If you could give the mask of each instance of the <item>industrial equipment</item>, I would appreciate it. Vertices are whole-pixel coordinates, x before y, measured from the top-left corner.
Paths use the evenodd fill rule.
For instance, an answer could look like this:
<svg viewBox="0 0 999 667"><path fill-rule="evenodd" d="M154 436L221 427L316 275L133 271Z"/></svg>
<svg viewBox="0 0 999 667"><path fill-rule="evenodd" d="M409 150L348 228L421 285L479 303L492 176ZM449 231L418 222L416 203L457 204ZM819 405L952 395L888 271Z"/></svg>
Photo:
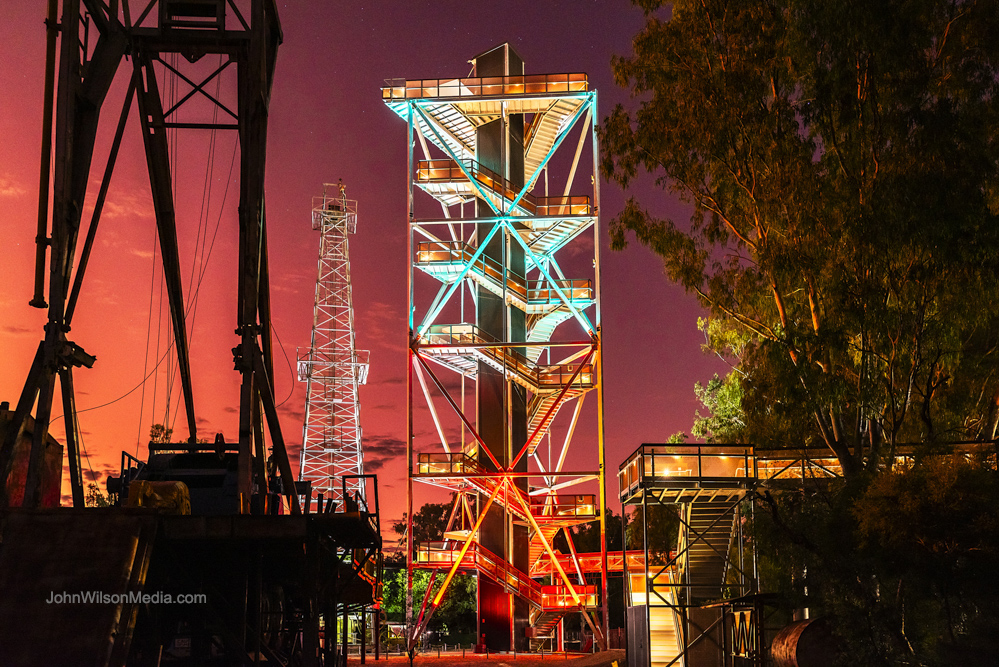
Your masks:
<svg viewBox="0 0 999 667"><path fill-rule="evenodd" d="M381 541L375 476L345 475L340 481L340 504L313 502L310 492L296 486L274 402L267 234L263 186L269 97L281 30L274 0L63 0L61 18L56 0L50 0L47 26L49 42L34 306L48 309L47 325L16 407L0 411L0 628L0 664L136 665L333 664L347 647L338 645L337 618L378 602ZM72 369L94 367L96 359L68 337L133 98L137 102L183 395L187 437L178 442L150 442L146 460L123 453L120 474L108 480L112 507L85 508ZM211 443L199 442L171 167L171 134L191 130L239 134L238 305L233 362L241 377L238 436L230 441L220 434ZM123 64L128 85L82 249L77 254L102 107ZM62 471L62 449L48 434L57 378L67 425L65 441L74 507L60 509L50 496ZM168 105L162 78L186 91ZM192 112L192 99L208 105L210 112L202 119ZM49 168L55 164L49 229ZM59 46L58 88L54 86L57 35ZM224 96L207 85L225 79ZM48 135L55 136L54 161ZM219 65L204 67L208 55Z"/></svg>

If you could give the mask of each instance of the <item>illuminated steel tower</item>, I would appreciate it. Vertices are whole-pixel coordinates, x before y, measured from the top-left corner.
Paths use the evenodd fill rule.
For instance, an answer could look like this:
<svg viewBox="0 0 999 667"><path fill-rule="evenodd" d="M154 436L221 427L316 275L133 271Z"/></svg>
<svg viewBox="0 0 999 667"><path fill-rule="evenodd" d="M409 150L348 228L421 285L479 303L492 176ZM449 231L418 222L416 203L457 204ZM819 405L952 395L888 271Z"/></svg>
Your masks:
<svg viewBox="0 0 999 667"><path fill-rule="evenodd" d="M300 350L298 362L298 380L307 382L305 420L299 479L311 482L313 491L338 500L342 492L340 480L344 475L362 475L363 471L358 387L366 382L368 366L368 351L355 351L355 341L348 246L348 235L356 230L356 201L344 198L342 185L325 184L323 195L313 199L312 227L321 234L311 347L304 355ZM364 493L363 484L358 480L348 484L348 492Z"/></svg>
<svg viewBox="0 0 999 667"><path fill-rule="evenodd" d="M410 621L410 643L416 641L458 570L479 573L479 638L493 650L526 650L529 640L550 640L565 612L579 610L601 644L606 630L591 612L597 605L597 586L584 583L585 572L598 573L606 592L606 557L592 557L584 568L575 553L557 554L551 545L556 534L577 524L603 519L604 498L602 401L600 390L599 247L596 118L596 92L589 90L585 74L524 75L524 62L507 43L474 58L474 77L460 79L390 80L382 92L385 103L408 123L410 273L409 278L409 518L413 516L414 480L454 491L455 501L444 543L422 544L408 550L410 581L414 565L448 572L429 593L415 622ZM598 397L583 409L584 397L596 388ZM593 194L570 195L575 186ZM575 153L558 150L575 142Z"/></svg>

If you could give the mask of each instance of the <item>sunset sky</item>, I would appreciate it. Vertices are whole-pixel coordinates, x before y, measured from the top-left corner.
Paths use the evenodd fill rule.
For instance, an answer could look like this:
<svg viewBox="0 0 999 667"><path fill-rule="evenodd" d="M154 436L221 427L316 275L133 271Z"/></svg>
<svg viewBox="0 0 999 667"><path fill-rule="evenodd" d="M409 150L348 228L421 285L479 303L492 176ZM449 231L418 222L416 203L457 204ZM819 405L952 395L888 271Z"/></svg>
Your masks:
<svg viewBox="0 0 999 667"><path fill-rule="evenodd" d="M349 198L358 200L358 226L350 247L358 348L371 350L369 382L360 392L367 472L378 472L384 525L402 515L405 499L406 377L406 127L381 101L383 79L468 76L468 59L506 40L524 57L526 73L585 72L599 96L601 118L617 103L635 103L613 82L611 55L627 55L644 18L627 0L514 0L503 3L463 0L376 1L278 3L285 41L280 49L270 109L266 192L275 331L289 361L278 352L274 366L284 434L297 472L306 390L292 372L297 348L309 345L319 238L310 225L311 198L321 193L323 183L343 178ZM183 418L176 388L166 417L167 362L156 365L168 347L166 299L154 263L154 220L136 113L133 109L70 339L98 358L94 368L75 371L81 427L88 459L84 466L86 479L118 473L121 449L144 458L150 424L176 419L176 436L183 437ZM636 244L620 254L607 249L606 227L627 196L617 186L604 183L602 191L602 264L608 492L615 512L616 468L642 442L661 442L674 431L688 430L697 405L692 386L728 369L724 363L701 352L697 303L665 279L659 259ZM44 311L31 308L45 40L45 1L7 3L0 14L0 265L0 400L16 404L45 320ZM176 185L185 298L197 295L191 346L200 437L237 439L238 374L232 370L231 347L236 344L235 284L237 169L230 174L235 149L233 133L220 133L213 148L204 132L187 134L177 142ZM90 180L95 195L131 65L126 62L104 108L102 135ZM634 193L657 213L684 216L684 207L644 179ZM62 441L60 419L52 431Z"/></svg>

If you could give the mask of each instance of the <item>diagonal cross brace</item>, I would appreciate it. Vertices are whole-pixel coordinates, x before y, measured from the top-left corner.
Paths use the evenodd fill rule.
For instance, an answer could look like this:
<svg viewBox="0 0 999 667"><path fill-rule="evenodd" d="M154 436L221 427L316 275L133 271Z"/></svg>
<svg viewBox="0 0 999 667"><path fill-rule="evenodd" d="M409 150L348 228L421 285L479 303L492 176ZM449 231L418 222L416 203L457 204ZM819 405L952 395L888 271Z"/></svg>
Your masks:
<svg viewBox="0 0 999 667"><path fill-rule="evenodd" d="M414 355L420 364L434 382L438 389L444 396L462 422L489 457L491 461L497 470L503 470L503 468L463 413L450 396L446 389L423 358L418 351L414 350Z"/></svg>
<svg viewBox="0 0 999 667"><path fill-rule="evenodd" d="M435 126L436 125L418 103L413 106L431 131L450 158L454 161L476 189L482 198L486 202L496 215L503 215L492 202L482 187L466 165L463 160L459 159L443 139Z"/></svg>
<svg viewBox="0 0 999 667"><path fill-rule="evenodd" d="M596 349L594 346L585 359L579 364L570 379L561 390L555 402L551 405L541 421L527 440L522 448L515 457L513 461L507 470L512 471L519 461L528 450L530 446L537 436L553 411L559 406L563 398L573 384L583 368L592 357Z"/></svg>
<svg viewBox="0 0 999 667"><path fill-rule="evenodd" d="M437 300L434 307L428 312L420 326L418 334L421 337L425 334L444 306L459 287L473 265L483 254L489 242L496 234L503 225L496 225L490 231L479 245L472 257L467 263L458 276L448 287L446 294L441 298Z"/></svg>
<svg viewBox="0 0 999 667"><path fill-rule="evenodd" d="M411 650L415 646L416 638L420 635L439 605L451 581L457 572L466 553L474 539L488 511L499 492L506 484L505 478L492 492L469 534L466 538L458 555L450 569L438 592L435 596L426 614L419 618L410 635L407 648Z"/></svg>
<svg viewBox="0 0 999 667"><path fill-rule="evenodd" d="M511 229L512 235L538 269L550 283L550 289L554 289L562 302L569 310L587 333L593 336L594 332L594 328L584 313L576 307L566 295L562 289L546 267L542 265L541 261L524 240L517 231ZM509 222L505 220L502 224L508 226Z"/></svg>
<svg viewBox="0 0 999 667"><path fill-rule="evenodd" d="M570 130L576 123L584 110L589 110L591 104L587 102L580 105L574 113L569 122L567 122L545 157L539 164L534 173L531 179L525 179L525 184L511 205L511 210L515 208L526 194L529 187L533 185L538 174L544 169L568 134ZM588 93L585 97L592 99L593 93Z"/></svg>

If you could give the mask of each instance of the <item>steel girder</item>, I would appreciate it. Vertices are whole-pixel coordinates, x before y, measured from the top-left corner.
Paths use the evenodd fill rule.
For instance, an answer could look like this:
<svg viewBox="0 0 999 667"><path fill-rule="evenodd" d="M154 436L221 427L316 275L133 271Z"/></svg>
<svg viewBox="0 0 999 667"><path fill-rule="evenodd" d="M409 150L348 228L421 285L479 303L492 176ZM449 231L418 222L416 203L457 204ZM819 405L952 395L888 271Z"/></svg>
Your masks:
<svg viewBox="0 0 999 667"><path fill-rule="evenodd" d="M39 471L58 375L67 423L67 437L74 505L83 505L83 491L76 437L76 412L72 386L72 367L92 366L95 360L67 337L121 135L133 91L137 99L170 305L190 439L196 439L196 412L190 368L166 129L238 130L240 149L238 344L234 351L236 367L242 375L239 433L240 448L239 489L247 512L253 492L267 488L263 435L265 422L283 482L283 491L296 512L301 511L274 404L266 234L263 192L268 106L277 48L283 38L274 0L250 0L248 18L229 0L206 3L216 14L206 22L198 11L185 18L190 3L156 0L133 7L130 1L63 0L59 30L62 36L55 116L55 177L52 190L51 232L38 238L40 261L49 249L48 304L38 298L45 288L37 284L32 305L49 309L45 333L0 448L1 504L7 505L6 481L13 462L13 448L37 402L24 506L35 507L39 502ZM132 58L132 77L82 258L74 272L85 197L104 100L124 58ZM196 94L208 99L235 122L180 123L171 117L180 105ZM192 64L208 53L227 57L227 63L199 83L164 61L163 54L180 54ZM237 70L237 103L235 112L205 91L204 84L232 64ZM191 86L189 95L165 111L157 80L157 62ZM78 39L83 15L98 33L92 47ZM226 11L231 12L230 27L225 26ZM47 197L40 193L42 208L47 208Z"/></svg>

